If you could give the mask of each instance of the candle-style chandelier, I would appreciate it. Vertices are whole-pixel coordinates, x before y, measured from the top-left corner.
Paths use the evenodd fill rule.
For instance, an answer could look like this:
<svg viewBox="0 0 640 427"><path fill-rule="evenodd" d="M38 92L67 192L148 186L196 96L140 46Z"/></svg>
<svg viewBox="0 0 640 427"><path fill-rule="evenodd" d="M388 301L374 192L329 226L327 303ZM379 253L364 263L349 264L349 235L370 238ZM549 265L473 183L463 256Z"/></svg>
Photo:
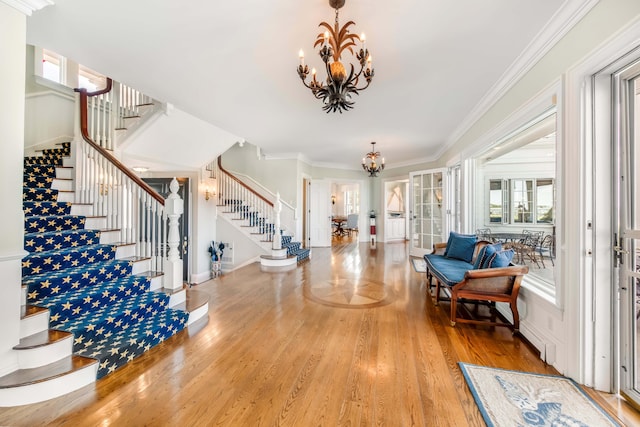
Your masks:
<svg viewBox="0 0 640 427"><path fill-rule="evenodd" d="M366 155L362 160L362 166L365 171L369 174L369 177L375 177L385 168L384 160L383 156L380 163L377 162L377 159L381 156L381 152L375 151L375 146L376 142L371 142L372 146L372 151L366 154Z"/></svg>
<svg viewBox="0 0 640 427"><path fill-rule="evenodd" d="M360 35L349 33L349 27L356 24L352 21L347 22L343 27L339 27L338 14L339 10L344 4L346 0L329 0L329 5L335 9L335 23L333 28L326 22L321 22L318 26L327 28L325 32L318 34L313 48L320 46L319 54L325 65L327 75L326 84L316 79L316 68L311 69L312 77L310 83L305 82L309 72L309 67L304 64L304 52L299 50L300 64L297 69L299 76L306 87L310 89L315 97L323 102L323 109L328 113L337 111L341 113L353 108L354 103L351 99L353 95L368 87L374 75L374 71L371 64L371 56L365 46L365 37L364 33ZM348 74L345 67L341 61L341 55L347 50L353 55L357 40L361 42L360 50L355 52L355 56L359 63L359 70L356 74L354 65L349 62L350 70ZM365 81L361 87L357 86L362 75Z"/></svg>

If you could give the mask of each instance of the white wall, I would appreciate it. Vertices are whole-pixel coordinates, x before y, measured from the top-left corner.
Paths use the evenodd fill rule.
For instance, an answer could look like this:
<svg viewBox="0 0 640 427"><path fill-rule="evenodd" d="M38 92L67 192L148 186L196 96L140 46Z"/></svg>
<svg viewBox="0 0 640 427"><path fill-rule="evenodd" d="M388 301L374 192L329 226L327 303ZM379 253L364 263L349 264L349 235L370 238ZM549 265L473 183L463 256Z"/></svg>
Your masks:
<svg viewBox="0 0 640 427"><path fill-rule="evenodd" d="M238 137L204 121L186 113L179 109L168 106L165 114L160 113L141 126L134 134L127 138L124 144L117 148L123 162L129 166L137 164L150 165L152 170L197 170L215 159L237 141Z"/></svg>
<svg viewBox="0 0 640 427"><path fill-rule="evenodd" d="M70 95L55 90L43 91L45 92L31 93L26 95L25 115L25 149L28 153L32 151L43 147L50 148L57 142L70 141L73 137L74 133L73 124L75 101L72 91Z"/></svg>
<svg viewBox="0 0 640 427"><path fill-rule="evenodd" d="M11 64L0 68L0 134L0 143L2 147L2 156L0 156L0 178L1 186L0 197L3 201L0 211L0 224L2 224L2 239L0 239L0 276L2 283L0 294L0 324L2 328L0 335L0 376L17 369L17 357L11 348L19 342L21 283L21 259L25 253L23 249L24 229L24 218L22 208L22 171L24 139L25 71L26 16L0 1L0 50L4 64Z"/></svg>

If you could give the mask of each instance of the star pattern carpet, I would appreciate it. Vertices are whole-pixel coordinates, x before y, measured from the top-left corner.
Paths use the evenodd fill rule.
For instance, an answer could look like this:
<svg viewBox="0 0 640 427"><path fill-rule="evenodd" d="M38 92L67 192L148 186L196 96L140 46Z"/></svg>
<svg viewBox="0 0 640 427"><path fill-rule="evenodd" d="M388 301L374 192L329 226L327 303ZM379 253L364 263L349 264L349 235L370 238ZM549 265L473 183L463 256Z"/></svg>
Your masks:
<svg viewBox="0 0 640 427"><path fill-rule="evenodd" d="M97 378L102 378L186 327L188 314L183 311L168 308L169 296L162 293L150 291L151 279L132 274L133 261L116 259L116 245L100 244L101 231L85 229L86 217L71 214L72 203L57 202L57 191L50 188L56 173L56 167L62 165L64 156L70 155L70 143L65 143L61 148L44 150L40 156L26 157L24 163L23 209L25 217L24 247L29 254L22 259L22 280L27 292L27 303L49 309L50 315L50 327L74 333L73 353L99 359Z"/></svg>

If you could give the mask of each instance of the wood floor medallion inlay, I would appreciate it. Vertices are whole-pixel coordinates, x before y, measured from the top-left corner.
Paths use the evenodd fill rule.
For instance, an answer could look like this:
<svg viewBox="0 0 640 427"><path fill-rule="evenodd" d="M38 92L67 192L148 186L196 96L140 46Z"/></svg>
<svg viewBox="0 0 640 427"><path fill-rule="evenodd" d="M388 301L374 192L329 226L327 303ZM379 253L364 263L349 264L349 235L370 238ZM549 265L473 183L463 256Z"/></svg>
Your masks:
<svg viewBox="0 0 640 427"><path fill-rule="evenodd" d="M372 308L384 306L390 303L395 299L393 291L382 282L372 280L363 278L355 278L339 277L334 279L315 281L309 285L305 285L304 292L305 297L317 303L333 307L348 308Z"/></svg>

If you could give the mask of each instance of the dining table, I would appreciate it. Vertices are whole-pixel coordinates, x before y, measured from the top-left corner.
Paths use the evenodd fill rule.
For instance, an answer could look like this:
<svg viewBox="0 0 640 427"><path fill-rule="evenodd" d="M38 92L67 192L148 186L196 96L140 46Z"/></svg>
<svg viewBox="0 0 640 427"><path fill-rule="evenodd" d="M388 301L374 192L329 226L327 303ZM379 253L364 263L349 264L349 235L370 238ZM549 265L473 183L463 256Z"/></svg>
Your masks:
<svg viewBox="0 0 640 427"><path fill-rule="evenodd" d="M343 225L347 220L348 219L345 217L336 216L331 219L333 224L335 224L336 228L332 233L336 236L341 236L345 234L345 230L343 229Z"/></svg>
<svg viewBox="0 0 640 427"><path fill-rule="evenodd" d="M497 241L506 242L515 242L523 240L525 238L525 234L521 232L491 232L491 237Z"/></svg>

